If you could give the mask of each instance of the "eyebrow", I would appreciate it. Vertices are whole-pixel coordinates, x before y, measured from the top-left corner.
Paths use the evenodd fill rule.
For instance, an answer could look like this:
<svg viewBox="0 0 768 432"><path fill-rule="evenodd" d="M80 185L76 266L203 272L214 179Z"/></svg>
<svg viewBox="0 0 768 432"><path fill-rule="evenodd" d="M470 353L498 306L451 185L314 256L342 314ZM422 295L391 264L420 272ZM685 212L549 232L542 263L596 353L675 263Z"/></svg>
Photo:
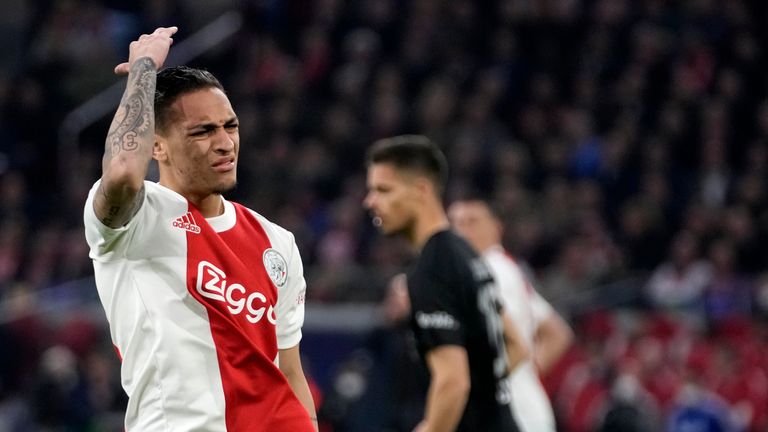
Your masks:
<svg viewBox="0 0 768 432"><path fill-rule="evenodd" d="M200 123L194 124L186 128L187 131L191 131L197 129L203 129L208 130L215 129L219 125L214 122L204 122ZM237 116L233 116L224 123L224 126L228 126L235 123L239 123L239 119Z"/></svg>

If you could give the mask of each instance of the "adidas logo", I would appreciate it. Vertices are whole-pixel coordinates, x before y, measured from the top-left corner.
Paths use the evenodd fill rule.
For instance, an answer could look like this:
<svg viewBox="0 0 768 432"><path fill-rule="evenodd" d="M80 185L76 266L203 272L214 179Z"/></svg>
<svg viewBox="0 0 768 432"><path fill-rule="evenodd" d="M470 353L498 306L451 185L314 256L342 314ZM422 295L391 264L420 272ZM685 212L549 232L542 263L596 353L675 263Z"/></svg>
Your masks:
<svg viewBox="0 0 768 432"><path fill-rule="evenodd" d="M201 231L200 227L196 223L194 217L191 212L187 212L185 215L174 220L172 224L173 227L181 228L192 233L199 234Z"/></svg>

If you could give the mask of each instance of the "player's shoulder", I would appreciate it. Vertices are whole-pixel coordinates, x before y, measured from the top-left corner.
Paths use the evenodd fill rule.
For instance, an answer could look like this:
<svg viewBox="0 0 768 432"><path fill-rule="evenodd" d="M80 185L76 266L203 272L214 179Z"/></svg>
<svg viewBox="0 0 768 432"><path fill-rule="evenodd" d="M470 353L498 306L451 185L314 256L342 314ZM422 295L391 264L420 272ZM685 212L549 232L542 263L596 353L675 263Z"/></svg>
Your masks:
<svg viewBox="0 0 768 432"><path fill-rule="evenodd" d="M458 256L463 257L468 253L471 255L476 255L469 244L464 239L454 232L450 230L443 230L432 235L423 248L422 254L427 254L445 257Z"/></svg>
<svg viewBox="0 0 768 432"><path fill-rule="evenodd" d="M144 192L146 197L153 198L161 200L165 200L174 204L182 203L187 206L189 203L188 199L179 193L157 182L146 180L144 182Z"/></svg>
<svg viewBox="0 0 768 432"><path fill-rule="evenodd" d="M450 280L458 278L462 275L470 271L471 263L479 257L470 246L459 236L450 230L445 230L434 234L427 242L421 252L420 257L420 263L419 267L425 272L435 275L439 275L441 279L446 279Z"/></svg>
<svg viewBox="0 0 768 432"><path fill-rule="evenodd" d="M144 180L144 185L145 193L149 194L153 194L171 197L181 197L181 195L168 188L157 183L149 180Z"/></svg>
<svg viewBox="0 0 768 432"><path fill-rule="evenodd" d="M151 207L160 215L173 215L179 212L180 207L186 208L187 202L185 198L179 194L157 183L145 179L143 186L143 201L140 206L139 211L145 211L147 207ZM85 223L91 223L97 221L93 208L93 204L102 182L99 178L93 184L88 194L85 204Z"/></svg>
<svg viewBox="0 0 768 432"><path fill-rule="evenodd" d="M294 241L294 236L292 232L258 212L242 204L235 202L231 202L235 205L240 207L254 217L261 227L269 237L272 242L276 242L285 243L289 245L292 245Z"/></svg>
<svg viewBox="0 0 768 432"><path fill-rule="evenodd" d="M518 273L522 271L516 259L506 250L501 245L497 245L491 247L483 252L482 256L490 265L496 269L502 269L509 272Z"/></svg>

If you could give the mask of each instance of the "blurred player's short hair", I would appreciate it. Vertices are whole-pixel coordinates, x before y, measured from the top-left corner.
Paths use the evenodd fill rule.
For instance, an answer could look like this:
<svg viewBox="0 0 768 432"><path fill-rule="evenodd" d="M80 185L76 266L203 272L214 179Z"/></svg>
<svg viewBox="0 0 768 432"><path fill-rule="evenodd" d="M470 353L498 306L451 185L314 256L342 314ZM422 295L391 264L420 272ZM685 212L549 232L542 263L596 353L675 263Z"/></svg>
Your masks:
<svg viewBox="0 0 768 432"><path fill-rule="evenodd" d="M438 193L442 194L446 186L448 174L448 166L446 158L442 151L427 137L420 135L401 135L376 141L367 153L367 165L386 163L394 165L397 169L413 172L424 175L431 179Z"/></svg>

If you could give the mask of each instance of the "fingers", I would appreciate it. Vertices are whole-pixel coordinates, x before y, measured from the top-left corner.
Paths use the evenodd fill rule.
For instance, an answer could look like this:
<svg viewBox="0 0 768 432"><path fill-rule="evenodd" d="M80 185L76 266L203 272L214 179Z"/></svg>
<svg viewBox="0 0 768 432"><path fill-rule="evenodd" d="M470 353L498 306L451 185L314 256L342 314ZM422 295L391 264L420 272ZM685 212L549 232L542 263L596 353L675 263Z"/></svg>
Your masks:
<svg viewBox="0 0 768 432"><path fill-rule="evenodd" d="M167 54L167 45L164 49L161 44L157 46L157 42L167 41L170 46L174 42L172 37L179 29L175 26L170 27L159 27L151 34L142 34L135 41L131 42L129 50L130 52L129 61L121 63L114 68L114 73L118 75L124 75L129 73L131 63L134 58L146 55L150 57L154 60L159 68L164 61Z"/></svg>
<svg viewBox="0 0 768 432"><path fill-rule="evenodd" d="M160 27L156 29L153 33L154 34L170 37L175 34L178 30L178 27L174 26L170 27Z"/></svg>
<svg viewBox="0 0 768 432"><path fill-rule="evenodd" d="M113 72L117 75L125 75L129 73L129 63L127 62L123 62L115 67Z"/></svg>
<svg viewBox="0 0 768 432"><path fill-rule="evenodd" d="M138 41L143 41L153 35L169 37L169 38L178 31L178 27L175 26L171 27L160 27L155 30L151 35L147 34L143 34L139 37Z"/></svg>

